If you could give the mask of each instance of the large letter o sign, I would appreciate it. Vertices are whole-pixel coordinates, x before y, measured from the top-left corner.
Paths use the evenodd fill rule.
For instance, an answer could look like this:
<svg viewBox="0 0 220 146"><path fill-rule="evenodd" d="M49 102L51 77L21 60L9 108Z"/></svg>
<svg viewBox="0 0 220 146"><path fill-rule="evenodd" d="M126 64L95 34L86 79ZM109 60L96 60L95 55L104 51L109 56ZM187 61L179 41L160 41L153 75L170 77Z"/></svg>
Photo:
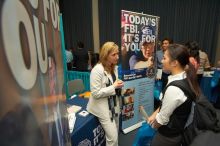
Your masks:
<svg viewBox="0 0 220 146"><path fill-rule="evenodd" d="M7 59L10 68L15 79L20 86L25 89L30 89L33 87L37 77L37 58L36 47L33 28L31 23L30 18L25 8L21 2L16 0L16 1L12 0L8 0L3 3L5 4L4 5L2 11L2 17L1 21L2 23L2 28L3 42ZM26 68L22 52L20 36L19 35L19 27L20 23L23 23L27 33L28 42L29 46L30 56L30 68Z"/></svg>

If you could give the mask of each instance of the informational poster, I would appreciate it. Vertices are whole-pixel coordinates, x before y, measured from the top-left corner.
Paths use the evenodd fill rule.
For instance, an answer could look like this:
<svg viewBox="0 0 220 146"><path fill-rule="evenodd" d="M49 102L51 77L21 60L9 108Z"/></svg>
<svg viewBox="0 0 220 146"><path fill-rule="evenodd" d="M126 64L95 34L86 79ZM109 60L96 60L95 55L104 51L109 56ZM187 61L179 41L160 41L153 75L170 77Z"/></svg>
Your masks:
<svg viewBox="0 0 220 146"><path fill-rule="evenodd" d="M154 85L156 70L156 62L155 58L157 45L158 31L159 17L140 13L133 12L122 10L121 13L121 41L120 66L119 75L121 79L125 82L124 88L122 92L122 104L123 102L122 111L122 130L126 133L140 126L143 120L139 112L139 107L143 106L146 111L149 115L153 112L154 103L153 96Z"/></svg>
<svg viewBox="0 0 220 146"><path fill-rule="evenodd" d="M59 15L59 7L58 0L2 0L0 3L0 59L0 82L1 80L0 92L0 146L7 146L15 145L22 146L58 146L71 145L70 137L67 118L67 113L65 104L66 98L65 93L63 90L64 81L63 76L63 67L61 49Z"/></svg>

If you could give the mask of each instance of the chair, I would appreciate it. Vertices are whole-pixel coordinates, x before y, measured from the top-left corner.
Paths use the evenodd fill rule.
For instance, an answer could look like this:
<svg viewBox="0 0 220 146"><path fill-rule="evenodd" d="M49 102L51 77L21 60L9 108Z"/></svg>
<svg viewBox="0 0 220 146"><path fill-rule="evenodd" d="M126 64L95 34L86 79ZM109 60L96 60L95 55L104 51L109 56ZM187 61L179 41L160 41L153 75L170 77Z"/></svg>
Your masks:
<svg viewBox="0 0 220 146"><path fill-rule="evenodd" d="M86 72L72 71L67 71L67 80L69 80L82 79L85 87L85 91L90 91L90 72Z"/></svg>
<svg viewBox="0 0 220 146"><path fill-rule="evenodd" d="M83 82L83 80L81 79L74 79L76 80L72 80L68 81L68 92L69 96L73 95L74 94L78 94L82 93L85 89Z"/></svg>

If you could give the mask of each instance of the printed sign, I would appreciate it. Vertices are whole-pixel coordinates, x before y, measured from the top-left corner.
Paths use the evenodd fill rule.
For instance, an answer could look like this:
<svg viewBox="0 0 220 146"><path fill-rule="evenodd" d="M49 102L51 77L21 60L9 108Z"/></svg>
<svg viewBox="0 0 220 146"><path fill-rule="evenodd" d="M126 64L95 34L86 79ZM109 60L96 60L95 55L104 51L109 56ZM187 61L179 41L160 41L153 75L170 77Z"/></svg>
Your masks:
<svg viewBox="0 0 220 146"><path fill-rule="evenodd" d="M153 98L154 82L156 70L156 63L155 56L158 33L158 29L159 17L150 15L122 10L121 13L121 44L120 57L121 63L119 67L119 76L124 82L124 88L122 94L122 104L123 102L122 111L122 130L126 133L140 126L139 122L143 121L142 117L139 112L139 106L143 106L149 115L153 112L154 103Z"/></svg>
<svg viewBox="0 0 220 146"><path fill-rule="evenodd" d="M0 145L30 145L34 146L55 145L63 146L66 145L71 145L68 125L66 108L64 105L66 98L63 88L64 81L63 76L63 70L60 35L59 8L58 0L2 0L0 3L0 64L1 71L0 76L1 85L0 90L0 138Z"/></svg>

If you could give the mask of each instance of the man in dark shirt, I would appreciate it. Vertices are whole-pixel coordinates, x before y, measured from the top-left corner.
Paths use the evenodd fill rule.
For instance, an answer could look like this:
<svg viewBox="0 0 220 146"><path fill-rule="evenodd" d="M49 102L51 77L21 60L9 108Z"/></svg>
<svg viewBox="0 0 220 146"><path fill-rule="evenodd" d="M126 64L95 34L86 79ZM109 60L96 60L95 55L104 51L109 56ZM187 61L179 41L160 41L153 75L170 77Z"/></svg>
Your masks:
<svg viewBox="0 0 220 146"><path fill-rule="evenodd" d="M84 44L83 43L79 41L77 44L77 48L73 51L74 59L74 63L77 71L88 71L88 63L89 59L88 50L84 48Z"/></svg>

